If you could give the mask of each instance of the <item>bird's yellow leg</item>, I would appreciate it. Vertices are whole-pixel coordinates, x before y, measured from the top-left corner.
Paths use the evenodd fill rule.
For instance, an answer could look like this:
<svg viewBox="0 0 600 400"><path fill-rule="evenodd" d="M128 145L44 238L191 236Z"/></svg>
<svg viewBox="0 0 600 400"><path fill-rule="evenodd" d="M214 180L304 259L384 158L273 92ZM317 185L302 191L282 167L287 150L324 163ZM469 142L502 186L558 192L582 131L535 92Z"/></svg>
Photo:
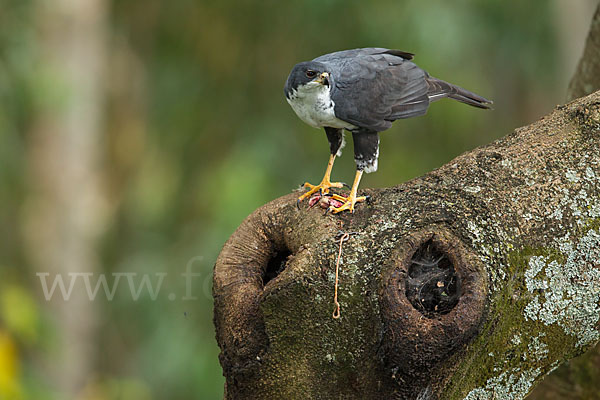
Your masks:
<svg viewBox="0 0 600 400"><path fill-rule="evenodd" d="M321 183L317 185L313 185L307 182L304 185L304 187L309 189L308 191L298 198L298 202L299 202L312 195L320 190L322 194L328 194L330 188L342 188L344 184L340 182L336 182L332 183L330 180L330 177L335 158L335 154L330 155L330 156L326 171Z"/></svg>
<svg viewBox="0 0 600 400"><path fill-rule="evenodd" d="M329 206L329 211L335 214L347 210L353 213L354 211L354 207L356 203L365 201L368 198L365 196L357 196L358 187L362 176L363 170L357 170L354 182L351 189L350 195L346 198L341 196L334 195L331 197L335 200L342 201L345 203L338 208Z"/></svg>

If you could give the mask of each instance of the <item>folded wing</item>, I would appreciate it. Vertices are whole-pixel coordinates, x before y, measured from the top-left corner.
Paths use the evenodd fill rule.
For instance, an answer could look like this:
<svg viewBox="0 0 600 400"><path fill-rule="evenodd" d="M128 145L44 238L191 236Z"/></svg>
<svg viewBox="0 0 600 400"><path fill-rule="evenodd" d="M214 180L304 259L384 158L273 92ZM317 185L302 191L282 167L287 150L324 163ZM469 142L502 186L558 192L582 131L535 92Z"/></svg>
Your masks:
<svg viewBox="0 0 600 400"><path fill-rule="evenodd" d="M425 72L410 61L412 54L394 50L373 48L351 50L329 54L315 59L328 65L334 77L331 97L335 104L336 117L360 127L375 131L383 131L390 127L393 120L426 114L425 113L429 105L428 86Z"/></svg>

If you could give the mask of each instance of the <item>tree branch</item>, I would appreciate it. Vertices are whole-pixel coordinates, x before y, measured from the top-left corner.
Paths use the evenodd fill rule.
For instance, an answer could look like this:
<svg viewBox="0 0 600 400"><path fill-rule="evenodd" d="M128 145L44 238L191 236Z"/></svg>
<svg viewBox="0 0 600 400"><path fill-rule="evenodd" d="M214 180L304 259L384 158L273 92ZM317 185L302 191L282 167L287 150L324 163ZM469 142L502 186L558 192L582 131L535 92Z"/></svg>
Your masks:
<svg viewBox="0 0 600 400"><path fill-rule="evenodd" d="M226 398L251 398L462 399L523 398L539 380L561 363L585 351L598 341L600 310L600 92L556 109L552 114L493 143L467 153L422 177L392 188L363 191L373 197L372 205L361 205L354 215L322 215L322 209L295 206L296 192L265 205L248 217L225 245L215 265L214 285L216 337L222 350L220 357L226 379ZM357 232L342 247L339 293L342 316L333 320L334 272L339 248L338 231Z"/></svg>

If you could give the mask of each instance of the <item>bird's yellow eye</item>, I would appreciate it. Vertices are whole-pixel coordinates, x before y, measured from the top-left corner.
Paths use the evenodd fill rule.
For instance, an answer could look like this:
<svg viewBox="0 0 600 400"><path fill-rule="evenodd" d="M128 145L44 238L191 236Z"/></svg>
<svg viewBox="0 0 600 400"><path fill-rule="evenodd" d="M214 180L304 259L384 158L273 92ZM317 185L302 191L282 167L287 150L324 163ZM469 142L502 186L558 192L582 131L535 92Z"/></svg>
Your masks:
<svg viewBox="0 0 600 400"><path fill-rule="evenodd" d="M311 70L307 70L306 72L306 76L309 78L313 78L318 74L315 71Z"/></svg>

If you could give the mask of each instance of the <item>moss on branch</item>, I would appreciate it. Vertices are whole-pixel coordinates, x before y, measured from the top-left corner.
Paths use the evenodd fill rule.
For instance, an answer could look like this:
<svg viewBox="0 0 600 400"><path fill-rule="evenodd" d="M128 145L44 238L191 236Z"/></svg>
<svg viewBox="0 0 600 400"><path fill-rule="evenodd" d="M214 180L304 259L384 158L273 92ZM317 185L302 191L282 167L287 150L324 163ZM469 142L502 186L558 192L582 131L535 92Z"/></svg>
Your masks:
<svg viewBox="0 0 600 400"><path fill-rule="evenodd" d="M600 92L558 108L546 117L495 142L462 155L429 174L392 188L363 191L373 197L372 205L361 205L355 214L323 215L321 209L295 208L296 192L267 204L248 217L224 247L215 267L214 289L217 338L222 350L221 361L227 381L226 398L463 399L521 399L549 372L564 361L584 352L598 340L600 287ZM436 310L448 280L437 278L435 285L423 284L417 288L428 292L421 299L429 308L420 307L412 285L420 278L411 265L430 265L436 260L426 254L437 254L438 267L420 270L437 276L455 276L460 287L458 301ZM339 300L343 316L338 320L331 318L338 243L335 239L339 231L358 232L344 243L340 268Z"/></svg>

